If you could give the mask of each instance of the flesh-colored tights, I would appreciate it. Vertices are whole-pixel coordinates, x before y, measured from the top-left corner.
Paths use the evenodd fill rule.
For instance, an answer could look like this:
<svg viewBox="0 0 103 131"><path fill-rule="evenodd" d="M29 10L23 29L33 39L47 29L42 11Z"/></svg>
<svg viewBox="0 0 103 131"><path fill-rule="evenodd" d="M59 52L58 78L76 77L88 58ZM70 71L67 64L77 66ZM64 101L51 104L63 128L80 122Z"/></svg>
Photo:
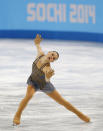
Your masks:
<svg viewBox="0 0 103 131"><path fill-rule="evenodd" d="M47 93L47 95L53 99L58 103L64 106L65 108L74 113L81 119L86 122L89 122L90 120L90 118L82 113L71 104L67 101L59 94L57 90L55 90L51 93ZM18 124L20 124L20 120L22 112L26 106L30 99L31 99L35 92L35 90L30 84L27 89L26 95L22 100L19 105L18 109L14 117L13 122L13 123Z"/></svg>

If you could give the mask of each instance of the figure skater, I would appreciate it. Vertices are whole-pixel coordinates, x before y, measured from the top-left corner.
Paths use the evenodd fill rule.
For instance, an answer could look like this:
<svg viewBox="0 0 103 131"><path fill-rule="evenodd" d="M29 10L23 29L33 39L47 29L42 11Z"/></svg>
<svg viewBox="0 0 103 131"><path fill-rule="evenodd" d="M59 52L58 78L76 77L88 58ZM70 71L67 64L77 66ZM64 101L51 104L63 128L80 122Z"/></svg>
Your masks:
<svg viewBox="0 0 103 131"><path fill-rule="evenodd" d="M20 103L17 111L14 117L13 122L15 125L19 125L20 123L20 121L21 115L24 109L28 103L29 101L36 92L37 91L41 91L43 92L53 99L58 103L65 107L68 110L74 113L82 120L86 122L90 122L90 118L82 113L71 104L62 97L55 88L50 81L50 79L54 74L54 70L51 68L50 63L56 61L59 57L59 56L58 52L54 51L50 51L46 54L45 55L40 46L40 43L42 40L41 36L37 34L36 39L35 37L34 42L37 48L37 52L38 52L36 60L33 63L32 68L32 72L30 76L27 81L28 87L27 86L27 91L25 96Z"/></svg>

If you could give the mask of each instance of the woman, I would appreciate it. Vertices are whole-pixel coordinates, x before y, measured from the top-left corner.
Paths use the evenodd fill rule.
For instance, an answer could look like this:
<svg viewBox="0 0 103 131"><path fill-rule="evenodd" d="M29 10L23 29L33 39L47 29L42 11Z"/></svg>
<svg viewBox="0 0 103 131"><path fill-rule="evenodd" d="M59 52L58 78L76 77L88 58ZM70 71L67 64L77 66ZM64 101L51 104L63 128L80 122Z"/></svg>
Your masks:
<svg viewBox="0 0 103 131"><path fill-rule="evenodd" d="M35 93L35 92L40 90L45 93L50 97L60 104L62 105L70 111L74 113L81 119L86 122L89 122L90 120L90 118L85 115L78 110L62 97L55 88L50 81L50 79L54 74L54 70L51 68L50 63L53 62L59 58L59 54L55 51L51 51L49 52L45 55L40 46L40 43L42 40L41 36L37 35L35 39L34 38L34 42L37 48L38 54L37 53L37 58L33 63L32 68L32 72L29 78L28 77L27 83L28 85L26 94L24 98L20 103L20 104L16 113L13 120L13 123L17 125L20 124L20 120L22 112L26 106L29 101Z"/></svg>

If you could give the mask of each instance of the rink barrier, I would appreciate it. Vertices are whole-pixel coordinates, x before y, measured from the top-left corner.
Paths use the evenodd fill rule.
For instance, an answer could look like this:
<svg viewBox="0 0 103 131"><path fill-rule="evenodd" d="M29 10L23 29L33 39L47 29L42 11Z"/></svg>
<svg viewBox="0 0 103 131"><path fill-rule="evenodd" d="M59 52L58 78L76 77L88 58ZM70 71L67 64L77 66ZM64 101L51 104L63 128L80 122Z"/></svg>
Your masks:
<svg viewBox="0 0 103 131"><path fill-rule="evenodd" d="M47 39L52 40L50 39L57 40L71 40L84 41L103 42L103 34L95 33L78 32L61 32L45 31L37 31L33 30L35 31L31 30L33 31L29 30L28 31L20 30L10 30L12 31L8 30L3 30L1 31L0 32L0 38L12 38L16 39L14 38L20 39L18 38L23 39L33 39L36 35L37 34L41 34L44 39Z"/></svg>

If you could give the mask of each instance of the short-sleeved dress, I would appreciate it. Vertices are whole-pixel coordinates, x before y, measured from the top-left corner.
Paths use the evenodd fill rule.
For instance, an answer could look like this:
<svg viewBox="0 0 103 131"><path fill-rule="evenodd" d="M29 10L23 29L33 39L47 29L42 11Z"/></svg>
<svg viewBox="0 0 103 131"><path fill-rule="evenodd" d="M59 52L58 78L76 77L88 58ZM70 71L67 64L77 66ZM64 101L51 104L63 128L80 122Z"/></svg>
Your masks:
<svg viewBox="0 0 103 131"><path fill-rule="evenodd" d="M27 81L28 86L29 85L32 85L36 92L37 91L41 91L46 93L50 93L55 90L55 88L51 82L46 82L45 77L45 75L43 71L42 70L45 66L49 64L50 63L46 63L43 65L42 66L40 69L37 67L37 63L41 57L45 56L43 55L40 56L33 62L32 67L32 72Z"/></svg>

